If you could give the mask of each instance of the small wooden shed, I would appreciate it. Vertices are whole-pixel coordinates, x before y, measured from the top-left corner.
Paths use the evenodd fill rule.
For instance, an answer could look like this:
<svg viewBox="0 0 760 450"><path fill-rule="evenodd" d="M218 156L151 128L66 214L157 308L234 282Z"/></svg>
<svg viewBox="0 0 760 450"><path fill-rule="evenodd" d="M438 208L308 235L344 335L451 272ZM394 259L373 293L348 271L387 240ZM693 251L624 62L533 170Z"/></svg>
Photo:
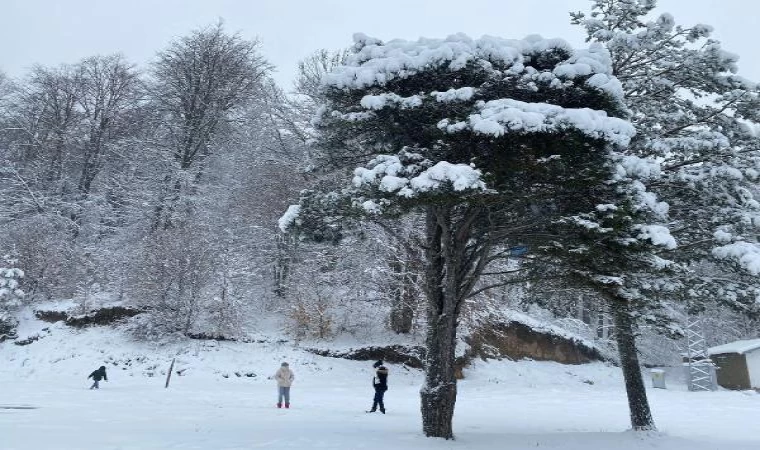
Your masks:
<svg viewBox="0 0 760 450"><path fill-rule="evenodd" d="M760 339L753 339L749 340L742 340L710 348L708 352L711 358L718 365L717 378L718 384L724 388L737 390L760 389Z"/></svg>

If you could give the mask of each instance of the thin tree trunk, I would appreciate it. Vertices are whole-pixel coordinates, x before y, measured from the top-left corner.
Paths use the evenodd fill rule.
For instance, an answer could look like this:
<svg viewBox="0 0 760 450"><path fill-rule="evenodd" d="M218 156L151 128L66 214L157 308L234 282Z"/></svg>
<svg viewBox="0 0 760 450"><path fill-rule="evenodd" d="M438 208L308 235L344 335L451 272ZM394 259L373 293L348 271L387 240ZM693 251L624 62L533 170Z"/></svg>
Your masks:
<svg viewBox="0 0 760 450"><path fill-rule="evenodd" d="M293 250L291 243L287 240L287 236L281 233L276 233L275 238L277 255L273 266L274 284L274 292L278 297L285 298L287 291L287 285L291 269Z"/></svg>
<svg viewBox="0 0 760 450"><path fill-rule="evenodd" d="M412 306L413 278L408 274L409 268L401 259L394 255L390 257L389 265L394 275L394 286L390 317L390 324L391 328L395 333L402 334L410 333L412 329L414 312Z"/></svg>
<svg viewBox="0 0 760 450"><path fill-rule="evenodd" d="M615 333L620 360L621 367L623 371L624 378L630 413L631 423L634 430L641 431L656 429L652 416L640 367L637 353L633 320L630 314L630 306L623 300L615 303L612 307L616 329Z"/></svg>
<svg viewBox="0 0 760 450"><path fill-rule="evenodd" d="M172 186L173 176L169 174L165 176L164 181L166 188L166 192L159 200L155 209L153 223L152 221L151 231L154 232L160 229L167 230L173 228L180 221L175 217L175 212L180 203L183 195L182 188L182 174L177 174Z"/></svg>

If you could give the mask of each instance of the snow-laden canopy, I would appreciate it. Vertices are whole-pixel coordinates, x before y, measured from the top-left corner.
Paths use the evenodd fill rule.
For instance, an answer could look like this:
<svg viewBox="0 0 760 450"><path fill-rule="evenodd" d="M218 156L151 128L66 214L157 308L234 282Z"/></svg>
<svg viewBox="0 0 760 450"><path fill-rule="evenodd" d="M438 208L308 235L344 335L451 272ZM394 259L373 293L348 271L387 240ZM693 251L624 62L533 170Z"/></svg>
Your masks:
<svg viewBox="0 0 760 450"><path fill-rule="evenodd" d="M314 124L324 124L322 120L343 120L349 122L372 122L385 110L413 110L438 107L445 117L436 123L439 130L449 134L465 131L486 136L499 137L503 135L576 132L620 146L626 146L636 131L626 120L610 116L604 107L614 109L619 115L623 108L623 91L620 83L612 74L611 54L602 46L593 43L588 49L574 49L563 39L547 39L534 35L519 40L485 36L475 40L461 33L443 39L393 40L385 43L362 34L354 35L355 52L347 56L346 60L322 79L323 88L329 90L365 92L359 102L321 108ZM469 68L479 75L453 79L436 75L445 85L427 84L413 91L401 92L404 81L422 73L461 72ZM601 103L595 102L595 109L585 107L577 95L569 94L572 90L596 93L606 99ZM556 100L548 102L537 101L542 97ZM469 109L469 113L461 115L462 108ZM453 108L458 108L461 113L453 113Z"/></svg>
<svg viewBox="0 0 760 450"><path fill-rule="evenodd" d="M760 275L760 245L754 242L739 241L727 245L715 247L712 251L713 256L722 259L735 261L752 275L755 276Z"/></svg>
<svg viewBox="0 0 760 450"><path fill-rule="evenodd" d="M586 49L576 50L563 39L546 39L538 35L532 35L520 40L486 36L474 40L461 32L442 39L421 38L415 41L397 39L385 43L357 32L353 39L359 51L348 56L343 65L326 75L323 82L326 86L339 88L360 89L375 85L384 85L392 80L405 78L433 68L443 68L453 71L461 70L471 63L487 62L506 75L522 74L527 80L534 76L541 76L543 82L556 79L559 84L566 80L589 76L584 82L589 86L600 89L612 96L621 99L623 95L621 85L613 75L610 55L603 46L595 44ZM555 67L551 73L540 72L535 69L531 57L550 50L558 50L567 55L567 59Z"/></svg>
<svg viewBox="0 0 760 450"><path fill-rule="evenodd" d="M474 196L493 194L497 182L501 190L530 158L543 165L558 164L564 153L577 163L582 159L590 166L605 164L609 149L628 146L636 131L626 119L621 83L613 75L611 55L603 46L594 44L584 49L575 49L563 39L547 39L534 35L521 39L506 39L490 36L474 39L460 33L443 39L393 40L386 42L356 33L352 53L322 78L323 104L316 113L313 123L320 132L319 146L328 153L356 164L352 186L357 196L350 202L363 213L382 214L395 201L407 202L439 195ZM297 224L304 210L292 206L279 222L283 231ZM651 194L641 189L642 206L652 203ZM501 176L498 183L493 176L487 181L484 175L493 173L494 166ZM353 160L357 155L371 157L369 161ZM523 155L517 149L530 147L530 151Z"/></svg>

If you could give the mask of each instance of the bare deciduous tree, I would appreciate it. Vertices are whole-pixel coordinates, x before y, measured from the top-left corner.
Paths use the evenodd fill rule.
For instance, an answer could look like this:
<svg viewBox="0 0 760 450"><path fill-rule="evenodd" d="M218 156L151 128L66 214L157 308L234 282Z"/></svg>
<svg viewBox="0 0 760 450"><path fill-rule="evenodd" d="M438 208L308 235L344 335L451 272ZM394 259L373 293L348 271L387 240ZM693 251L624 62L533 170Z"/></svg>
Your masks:
<svg viewBox="0 0 760 450"><path fill-rule="evenodd" d="M258 51L258 42L245 40L238 35L228 35L220 24L197 30L186 36L175 41L165 50L158 54L158 59L153 66L150 92L158 117L161 141L160 145L170 156L164 180L164 192L156 207L153 229L170 227L176 218L172 217L181 200L183 188L189 194L203 171L203 162L213 151L215 137L221 125L234 119L234 115L258 90L271 67Z"/></svg>

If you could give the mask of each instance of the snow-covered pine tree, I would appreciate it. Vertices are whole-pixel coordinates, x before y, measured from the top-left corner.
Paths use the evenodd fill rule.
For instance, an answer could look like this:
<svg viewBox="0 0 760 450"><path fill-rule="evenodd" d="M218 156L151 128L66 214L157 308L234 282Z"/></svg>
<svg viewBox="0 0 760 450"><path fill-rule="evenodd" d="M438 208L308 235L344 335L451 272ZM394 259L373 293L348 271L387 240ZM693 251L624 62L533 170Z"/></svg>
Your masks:
<svg viewBox="0 0 760 450"><path fill-rule="evenodd" d="M587 40L604 45L610 52L613 62L613 73L623 84L626 104L637 132L628 151L643 158L655 158L662 166L663 178L651 187L661 200L669 204L672 231L679 243L678 250L669 257L689 264L693 270L680 275L686 290L683 294L691 311L703 310L705 301L717 301L736 310L752 314L760 313L760 290L756 278L760 271L760 247L758 240L760 213L757 184L760 179L760 140L758 134L760 119L760 98L757 84L736 75L738 57L722 49L719 41L710 38L712 27L700 24L690 27L677 26L672 16L666 12L650 20L646 18L656 7L656 0L593 0L592 13L571 13L572 22L586 28Z"/></svg>
<svg viewBox="0 0 760 450"><path fill-rule="evenodd" d="M653 323L662 330L671 325L668 301L683 286L678 278L672 276L682 271L676 263L658 254L676 248L676 242L668 229L667 204L658 201L644 184L658 181L661 172L657 162L617 153L609 162L609 180L586 192L580 192L576 202L590 206L587 212L559 218L550 228L556 236L540 247L537 257L527 259L527 265L547 276L563 278L577 288L590 288L606 303L614 318L616 340L625 382L632 426L636 430L651 430L655 428L640 369L636 347L636 325L640 320Z"/></svg>
<svg viewBox="0 0 760 450"><path fill-rule="evenodd" d="M752 128L757 119L757 86L735 75L737 57L721 50L719 43L708 38L711 28L702 24L688 29L675 26L672 16L664 14L649 22L643 18L653 10L656 2L651 0L594 1L592 14L572 13L573 22L587 28L588 40L606 45L612 57L614 74L620 79L637 134L614 170L616 179L605 186L615 189L616 202L601 199L596 211L561 220L558 240L549 248L583 284L592 285L612 307L634 430L655 428L638 366L634 333L635 323L643 319L656 323L661 331L676 331L668 319L671 306L694 311L715 300L740 311L757 312L758 285L752 277L758 273L757 245L758 203L755 199L758 161L758 143ZM680 242L677 249L673 238L662 225L666 220ZM657 255L656 245L667 247L667 260ZM664 291L672 304L661 301Z"/></svg>
<svg viewBox="0 0 760 450"><path fill-rule="evenodd" d="M608 177L609 147L627 144L634 131L628 122L615 116L623 116L621 85L612 76L608 53L600 46L575 51L565 41L532 36L521 41L487 37L475 40L460 34L444 39L396 40L385 43L360 34L355 36L355 51L323 79L324 103L315 119L319 147L327 159L340 166L355 165L352 187L330 192L308 191L280 220L281 229L298 228L322 240L341 236L340 224L345 218L381 215L392 218L416 211L425 215L425 281L427 316L425 384L421 391L423 430L427 436L453 438L452 421L456 396L454 365L457 326L463 302L472 295L481 275L501 245L530 231L555 215L575 211L579 206L567 200L569 193L589 189Z"/></svg>
<svg viewBox="0 0 760 450"><path fill-rule="evenodd" d="M24 271L16 267L18 260L6 254L3 258L4 265L0 267L0 342L9 337L14 337L17 321L14 315L17 309L21 304L21 299L25 296L24 292L20 287L20 283L24 276Z"/></svg>

